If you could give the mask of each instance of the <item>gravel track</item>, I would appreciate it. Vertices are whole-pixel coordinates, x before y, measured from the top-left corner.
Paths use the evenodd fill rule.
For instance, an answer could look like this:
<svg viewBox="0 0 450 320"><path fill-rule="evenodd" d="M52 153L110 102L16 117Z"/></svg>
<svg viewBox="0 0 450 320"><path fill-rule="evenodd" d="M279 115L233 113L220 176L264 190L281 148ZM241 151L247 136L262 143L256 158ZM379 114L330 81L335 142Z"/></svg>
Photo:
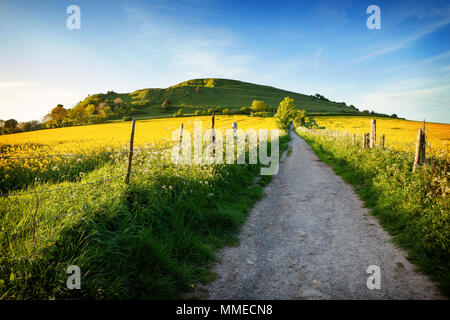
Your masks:
<svg viewBox="0 0 450 320"><path fill-rule="evenodd" d="M197 286L194 295L201 299L225 299L229 300L248 299L436 299L447 299L440 295L435 286L426 276L416 271L416 267L407 260L405 252L394 245L389 235L382 228L375 217L371 216L351 187L335 174L331 168L319 160L307 143L291 131L291 142L292 154L283 156L278 173L264 190L265 197L255 204L239 236L239 246L223 248L218 254L218 262L211 270L218 274L215 280L205 285ZM366 270L369 265L378 265L381 271L381 288L369 290L366 283L369 275Z"/></svg>

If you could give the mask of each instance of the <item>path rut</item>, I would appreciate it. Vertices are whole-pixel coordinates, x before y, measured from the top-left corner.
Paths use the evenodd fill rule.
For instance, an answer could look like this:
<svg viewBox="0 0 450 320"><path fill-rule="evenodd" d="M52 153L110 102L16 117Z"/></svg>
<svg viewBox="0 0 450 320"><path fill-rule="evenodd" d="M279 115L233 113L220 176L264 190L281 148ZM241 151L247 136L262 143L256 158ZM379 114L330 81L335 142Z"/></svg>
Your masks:
<svg viewBox="0 0 450 320"><path fill-rule="evenodd" d="M239 236L239 246L223 248L218 254L218 263L211 269L218 275L214 281L197 287L194 294L201 299L225 299L229 300L252 299L435 299L445 299L437 290L435 285L424 275L416 271L416 267L406 259L406 253L394 245L391 238L364 206L350 185L346 183L327 165L320 161L306 142L291 131L291 155L283 155L278 173L264 190L265 197L255 204ZM369 265L379 266L381 271L381 288L369 290L366 285L369 275L366 271Z"/></svg>

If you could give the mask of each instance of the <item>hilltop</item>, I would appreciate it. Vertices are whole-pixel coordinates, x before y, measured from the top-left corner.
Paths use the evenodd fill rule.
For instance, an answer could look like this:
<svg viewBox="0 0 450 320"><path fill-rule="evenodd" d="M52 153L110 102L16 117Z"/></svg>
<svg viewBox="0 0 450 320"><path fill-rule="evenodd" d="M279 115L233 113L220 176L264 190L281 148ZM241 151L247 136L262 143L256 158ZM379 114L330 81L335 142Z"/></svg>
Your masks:
<svg viewBox="0 0 450 320"><path fill-rule="evenodd" d="M249 108L254 100L263 100L267 108L265 113L258 113L257 116L271 116L276 110L280 102L287 96L294 98L295 107L306 111L308 115L350 115L360 114L359 110L352 105L348 106L343 102L334 102L319 94L312 96L267 86L235 80L214 78L189 80L166 88L152 88L140 89L130 93L118 93L111 91L90 95L70 109L66 109L63 105L56 106L43 118L43 122L33 121L18 123L14 118L4 122L0 127L0 133L5 134L49 128L100 123L107 121L129 120L133 117L140 119L149 118L171 117L176 111L183 109L176 116L200 114L206 115L215 112L227 114L251 114ZM229 110L223 112L224 108Z"/></svg>
<svg viewBox="0 0 450 320"><path fill-rule="evenodd" d="M75 107L93 104L97 110L107 105L113 108L119 103L126 113L142 117L167 116L167 112L163 112L161 106L165 100L170 100L171 111L167 111L172 113L180 108L184 109L184 114L194 113L194 111L209 108L227 108L234 112L244 106L249 107L254 99L264 101L269 108L276 108L281 100L287 96L294 98L296 107L315 113L346 113L358 111L356 108L348 106L344 103L330 101L320 95L310 96L269 86L256 84L235 80L212 78L206 79L195 79L186 81L167 88L152 88L140 89L130 93L118 93L110 91L105 94L94 94L89 96Z"/></svg>

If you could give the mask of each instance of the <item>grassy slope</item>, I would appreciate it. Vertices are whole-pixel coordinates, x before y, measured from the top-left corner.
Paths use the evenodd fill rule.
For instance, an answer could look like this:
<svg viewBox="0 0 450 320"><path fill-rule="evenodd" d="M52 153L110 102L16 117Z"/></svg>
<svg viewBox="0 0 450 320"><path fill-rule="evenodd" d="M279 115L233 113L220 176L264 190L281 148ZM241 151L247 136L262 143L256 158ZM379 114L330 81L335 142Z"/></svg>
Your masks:
<svg viewBox="0 0 450 320"><path fill-rule="evenodd" d="M395 242L408 251L408 258L433 279L437 281L443 293L450 297L449 224L448 220L449 202L445 197L441 198L438 194L430 197L428 193L430 188L430 169L426 168L411 172L412 163L410 154L379 149L361 151L361 146L332 139L326 139L303 132L297 132L309 144L320 159L331 166L335 172L347 182L353 185L360 198L371 208L371 213L379 219L382 225L394 238Z"/></svg>
<svg viewBox="0 0 450 320"><path fill-rule="evenodd" d="M279 103L284 97L289 96L294 98L296 107L302 108L310 112L318 112L335 113L350 112L355 111L348 107L344 107L334 102L322 101L310 96L266 86L234 80L222 79L214 79L214 87L207 87L205 83L207 79L197 79L187 81L165 89L145 89L137 90L131 93L116 93L108 95L104 95L105 98L113 100L119 96L125 102L148 100L150 105L145 108L138 118L149 117L156 117L168 114L162 113L159 108L165 99L172 101L172 109L183 108L185 114L193 113L197 109L220 107L236 110L243 106L250 106L253 100L263 100L269 107L277 107ZM88 98L94 98L99 95L93 95Z"/></svg>

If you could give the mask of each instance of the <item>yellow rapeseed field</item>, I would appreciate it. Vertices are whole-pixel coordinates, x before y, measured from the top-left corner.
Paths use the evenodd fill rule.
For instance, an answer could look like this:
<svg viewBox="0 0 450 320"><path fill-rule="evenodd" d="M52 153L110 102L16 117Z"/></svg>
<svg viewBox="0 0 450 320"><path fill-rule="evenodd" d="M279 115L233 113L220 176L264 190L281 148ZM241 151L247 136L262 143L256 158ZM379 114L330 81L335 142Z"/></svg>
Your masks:
<svg viewBox="0 0 450 320"><path fill-rule="evenodd" d="M117 122L113 123L51 129L0 136L0 157L12 157L8 159L0 158L0 189L9 190L23 187L26 181L30 182L34 177L46 180L51 179L56 182L63 176L72 178L80 171L91 170L101 164L101 159L106 159L105 155L101 153L119 150L128 150L131 128L131 122ZM193 135L194 120L201 120L203 130L209 129L211 125L211 116L200 116L198 117L187 117L140 120L136 121L134 144L137 149L142 146L149 147L169 146L173 131L178 129L183 122L185 132L188 131ZM228 116L223 115L215 117L215 127L217 132L226 129L232 129L232 122L237 122L240 129L275 129L276 125L273 118L266 118L242 116ZM33 158L42 156L62 154L81 155L90 155L97 154L97 157L55 157ZM12 159L18 157L32 157L28 159Z"/></svg>
<svg viewBox="0 0 450 320"><path fill-rule="evenodd" d="M61 128L36 131L0 136L0 145L11 145L10 152L4 152L3 156L29 156L39 154L44 154L48 151L55 153L84 153L90 150L101 149L105 147L115 148L129 144L131 122L118 122L113 123ZM136 121L135 136L135 145L152 144L158 144L171 138L172 131L178 129L181 123L185 124L184 129L193 132L193 121L202 120L204 130L211 127L211 116L194 117L169 118L142 120ZM237 122L239 128L246 129L250 128L259 129L276 129L274 118L266 118L242 116L215 116L215 130L231 129L232 123Z"/></svg>
<svg viewBox="0 0 450 320"><path fill-rule="evenodd" d="M423 124L422 122L388 118L383 118L347 116L322 116L314 118L319 127L324 127L327 129L361 135L366 132L370 132L370 119L376 119L377 137L378 142L381 135L385 135L386 146L399 150L405 150L410 151L414 150L418 130ZM435 153L446 152L450 152L450 124L432 123L426 123L426 138L428 149Z"/></svg>

